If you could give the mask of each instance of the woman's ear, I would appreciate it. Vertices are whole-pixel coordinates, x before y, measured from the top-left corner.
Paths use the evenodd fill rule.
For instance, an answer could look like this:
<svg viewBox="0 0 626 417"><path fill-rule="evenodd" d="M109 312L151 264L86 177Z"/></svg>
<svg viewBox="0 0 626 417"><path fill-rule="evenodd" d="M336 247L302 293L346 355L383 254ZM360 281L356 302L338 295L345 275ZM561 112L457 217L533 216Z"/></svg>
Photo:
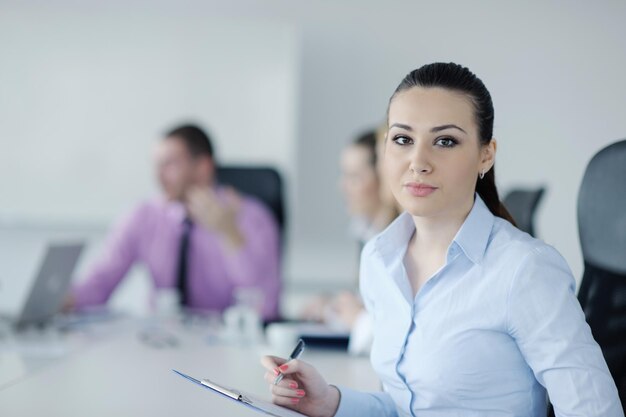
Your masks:
<svg viewBox="0 0 626 417"><path fill-rule="evenodd" d="M492 168L495 163L495 157L497 149L497 142L495 138L492 138L490 142L486 144L481 147L481 171L488 171Z"/></svg>

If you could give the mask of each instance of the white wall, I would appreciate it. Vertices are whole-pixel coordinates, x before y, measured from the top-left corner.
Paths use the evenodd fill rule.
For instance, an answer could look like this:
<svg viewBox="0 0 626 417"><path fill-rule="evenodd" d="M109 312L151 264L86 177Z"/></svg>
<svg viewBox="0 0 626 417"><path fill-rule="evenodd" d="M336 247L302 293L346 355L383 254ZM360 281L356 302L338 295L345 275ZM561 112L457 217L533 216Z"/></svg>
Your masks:
<svg viewBox="0 0 626 417"><path fill-rule="evenodd" d="M514 186L546 185L549 190L539 210L538 234L562 252L579 278L582 268L575 216L577 191L586 163L597 150L615 140L626 137L626 83L622 81L626 60L626 3L619 1L586 2L536 1L518 3L495 1L387 1L367 2L351 0L306 2L289 0L123 1L102 2L57 1L53 7L41 1L36 13L42 24L70 12L96 15L93 24L102 19L120 25L126 37L133 34L131 28L150 27L155 37L174 51L190 37L183 22L194 21L196 30L205 22L229 22L219 27L233 25L229 36L220 38L218 43L240 39L239 33L251 27L294 28L288 37L296 44L263 36L254 49L262 48L263 53L250 53L246 66L283 47L295 49L295 86L291 90L290 113L282 108L281 114L292 122L293 133L286 142L271 135L263 135L263 145L273 150L268 156L285 155L292 164L290 206L290 240L287 263L287 277L297 282L313 281L326 285L349 285L356 274L356 246L347 234L347 218L336 185L339 172L337 161L340 150L357 132L382 120L389 96L403 75L417 66L437 60L466 64L480 76L491 91L496 107L495 133L499 141L497 172L502 193ZM233 120L233 108L237 110L242 103L224 109L207 98L206 123L212 127L226 157L229 144L237 147L229 157L257 155L258 149L246 154L243 136L221 126L221 120ZM171 87L151 98L167 97L165 110L135 124L145 132L128 136L144 141L136 147L143 149L169 120L166 115L187 101L178 95L181 88ZM148 188L149 177L141 185L118 188L131 171L123 171L99 183L118 191L88 194L89 198L99 198L98 206L112 200L120 202L100 215L105 218ZM37 45L14 36L9 41L2 37L1 46L29 56ZM150 87L139 67L133 65L125 88L135 91L134 86ZM29 194L36 182L26 174L24 191L12 193L12 199L33 199ZM0 165L23 163L26 152L24 146L21 153L1 156ZM69 41L75 38L70 31L61 36L51 29L48 35ZM14 183L3 177L12 170L2 169L2 190ZM179 29L155 34L156 28L168 27L165 21ZM53 124L40 128L41 135L60 129ZM123 58L133 61L132 50L122 46ZM110 135L101 136L87 149L110 140ZM147 162L135 169L142 175L150 169ZM296 158L281 152L283 145L291 148ZM114 154L100 164L119 163ZM153 51L149 63L161 64ZM2 203L2 211L19 203ZM78 55L73 61L77 65L86 65ZM140 44L150 50L147 35ZM59 210L44 210L52 214L64 214ZM116 33L102 25L101 31ZM109 45L110 54L119 51ZM50 144L45 152L55 152ZM124 69L116 76L126 77ZM44 209L32 208L39 215ZM92 127L88 119L83 126ZM155 15L160 23L151 22Z"/></svg>
<svg viewBox="0 0 626 417"><path fill-rule="evenodd" d="M0 186L3 196L0 215L11 218L108 221L138 199L154 193L151 157L153 145L167 129L182 121L196 121L207 126L215 139L219 159L225 162L243 161L275 164L289 177L293 174L297 37L292 27L255 21L218 19L211 16L189 16L173 19L164 12L142 14L81 12L62 8L22 9L16 7L0 13L0 35L2 95L0 110L2 129L0 144L5 151L0 154Z"/></svg>

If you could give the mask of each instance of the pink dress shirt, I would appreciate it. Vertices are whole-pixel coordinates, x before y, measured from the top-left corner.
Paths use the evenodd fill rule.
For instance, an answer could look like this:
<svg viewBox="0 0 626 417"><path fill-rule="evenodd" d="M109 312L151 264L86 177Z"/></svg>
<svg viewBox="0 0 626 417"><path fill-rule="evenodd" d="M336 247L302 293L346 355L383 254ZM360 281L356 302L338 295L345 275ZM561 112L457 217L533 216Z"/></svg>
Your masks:
<svg viewBox="0 0 626 417"><path fill-rule="evenodd" d="M230 250L221 242L221 237L197 224L191 230L188 257L187 282L189 307L196 309L217 310L222 311L233 303L233 293L236 287L254 287L260 289L264 296L262 315L266 319L277 318L280 287L280 249L278 226L271 212L260 201L243 195L237 219L238 226L245 239L245 245L236 251ZM179 248L185 215L182 203L157 199L141 204L116 226L109 236L102 256L89 271L87 277L72 289L77 309L89 306L104 304L131 267L137 263L143 264L150 273L155 289L176 287ZM223 195L223 190L218 187L218 195Z"/></svg>

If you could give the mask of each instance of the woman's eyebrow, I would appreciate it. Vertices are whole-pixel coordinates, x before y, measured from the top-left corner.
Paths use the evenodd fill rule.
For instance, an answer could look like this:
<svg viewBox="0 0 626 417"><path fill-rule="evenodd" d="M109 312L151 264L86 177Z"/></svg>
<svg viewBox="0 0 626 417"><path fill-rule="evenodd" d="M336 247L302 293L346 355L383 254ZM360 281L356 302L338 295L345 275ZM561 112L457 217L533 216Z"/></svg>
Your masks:
<svg viewBox="0 0 626 417"><path fill-rule="evenodd" d="M394 127L400 128L408 131L412 131L413 129L408 125L400 123L393 123L393 124L389 126L389 130L390 129Z"/></svg>
<svg viewBox="0 0 626 417"><path fill-rule="evenodd" d="M467 134L467 132L458 126L453 124L447 124L445 125L437 126L432 128L431 131L432 133L437 132L448 129L452 128L457 129Z"/></svg>
<svg viewBox="0 0 626 417"><path fill-rule="evenodd" d="M446 124L444 125L436 126L432 128L431 129L432 134L433 133L452 128L457 129L467 134L465 130L458 126L454 124ZM395 127L400 128L409 131L413 131L412 127L406 124L400 123L394 123L388 127L390 129Z"/></svg>

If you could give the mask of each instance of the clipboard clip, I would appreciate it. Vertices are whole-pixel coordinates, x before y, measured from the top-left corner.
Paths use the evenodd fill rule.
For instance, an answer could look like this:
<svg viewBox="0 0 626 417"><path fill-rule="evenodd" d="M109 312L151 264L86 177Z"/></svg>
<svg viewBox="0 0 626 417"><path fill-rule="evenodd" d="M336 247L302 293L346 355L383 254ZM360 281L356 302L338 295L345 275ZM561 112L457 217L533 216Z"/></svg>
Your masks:
<svg viewBox="0 0 626 417"><path fill-rule="evenodd" d="M221 393L228 396L233 399L239 401L252 405L254 403L244 395L239 392L235 390L218 385L207 379L203 379L199 381L201 384Z"/></svg>

